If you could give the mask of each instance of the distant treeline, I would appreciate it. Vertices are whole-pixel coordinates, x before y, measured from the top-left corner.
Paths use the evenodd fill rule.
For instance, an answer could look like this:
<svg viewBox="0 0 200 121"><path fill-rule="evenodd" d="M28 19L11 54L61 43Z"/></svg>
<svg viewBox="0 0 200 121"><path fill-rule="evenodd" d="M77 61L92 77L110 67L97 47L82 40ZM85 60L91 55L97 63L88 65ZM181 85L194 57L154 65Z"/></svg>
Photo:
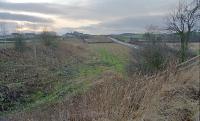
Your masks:
<svg viewBox="0 0 200 121"><path fill-rule="evenodd" d="M161 35L161 40L163 40L169 42L181 42L178 40L180 40L177 34L161 34L160 37ZM190 42L200 42L200 32L192 32L190 38Z"/></svg>
<svg viewBox="0 0 200 121"><path fill-rule="evenodd" d="M144 42L148 42L149 40L150 39L146 37L145 34L138 34L128 33L124 33L126 34L112 35L111 36L121 41L126 42L132 43L133 42L139 42L143 41ZM155 35L154 33L154 37L156 37L155 41L156 40L158 42L164 42L162 41L166 42L175 43L180 42L180 39L178 35L174 33L170 34L163 33L165 34L157 34ZM190 38L190 42L200 42L200 32L192 32Z"/></svg>

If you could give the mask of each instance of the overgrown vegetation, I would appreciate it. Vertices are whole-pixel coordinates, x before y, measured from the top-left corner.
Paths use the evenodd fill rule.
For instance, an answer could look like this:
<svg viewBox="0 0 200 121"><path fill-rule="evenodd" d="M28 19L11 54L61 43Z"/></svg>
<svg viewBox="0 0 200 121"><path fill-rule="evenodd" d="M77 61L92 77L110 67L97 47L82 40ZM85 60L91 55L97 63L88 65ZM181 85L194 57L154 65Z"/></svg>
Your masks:
<svg viewBox="0 0 200 121"><path fill-rule="evenodd" d="M21 110L29 110L30 108L37 107L46 103L51 103L56 101L61 98L71 95L74 95L87 89L92 83L91 81L106 70L109 70L121 72L123 69L123 64L120 59L101 47L98 49L87 50L84 45L68 44L70 43L60 42L62 43L57 43L57 47L53 49L51 45L49 46L44 46L39 43L31 43L27 45L27 49L22 53L12 48L4 49L0 50L0 85L1 93L0 91L1 101L0 99L1 114L7 114L5 113Z"/></svg>
<svg viewBox="0 0 200 121"><path fill-rule="evenodd" d="M145 74L153 74L160 71L165 70L167 66L168 66L170 62L178 60L177 59L176 57L178 53L177 51L172 49L168 47L164 44L158 43L152 43L147 45L146 45L142 48L139 50L133 50L131 54L131 58L129 64L127 65L127 69L129 74L138 73Z"/></svg>
<svg viewBox="0 0 200 121"><path fill-rule="evenodd" d="M5 49L0 50L0 91L1 89L0 96L1 97L0 104L0 112L2 113L15 110L19 108L27 107L37 102L51 101L57 98L62 93L65 94L79 89L75 87L80 84L73 83L71 84L70 80L78 77L76 73L79 73L72 67L76 64L81 64L81 61L84 61L83 56L79 55L80 52L83 53L86 51L84 49L75 47L76 46L65 44L60 44L58 48L57 48L52 51L52 49L44 47L40 45L37 45L37 59L33 54L35 49L31 46L22 53L11 48ZM65 89L58 86L60 85L65 85ZM63 89L61 93L59 89ZM67 48L70 46L70 49Z"/></svg>
<svg viewBox="0 0 200 121"><path fill-rule="evenodd" d="M130 61L127 67L128 72L130 75L134 73L140 73L144 75L150 75L163 70L166 69L166 68L171 61L176 60L176 57L178 53L174 50L166 45L167 44L163 41L162 40L159 33L160 33L159 28L156 26L151 25L147 27L147 31L144 35L145 40L146 38L147 43L140 45L140 48L138 49L133 49L131 53Z"/></svg>
<svg viewBox="0 0 200 121"><path fill-rule="evenodd" d="M31 119L35 121L50 121L52 120L63 121L64 118L66 120L81 121L79 120L88 121L96 120L101 121L122 121L133 120L137 121L144 120L174 120L178 121L189 120L194 120L198 119L199 107L199 94L198 90L199 68L198 70L199 62L194 65L190 66L183 70L182 69L178 70L172 66L166 70L164 74L161 72L156 75L150 77L146 76L146 77L136 74L135 74L130 78L125 78L117 74L110 72L104 73L101 78L97 79L98 84L93 86L91 89L83 93L74 96L70 98L51 105L44 109L38 109L29 112L16 114L13 118L11 116L10 119L14 119L14 121L26 121L27 119Z"/></svg>
<svg viewBox="0 0 200 121"><path fill-rule="evenodd" d="M113 121L120 120L139 120L142 115L145 120L152 119L148 117L148 112L156 111L156 116L158 115L163 119L169 118L170 120L177 119L181 121L182 117L189 120L193 118L193 113L195 114L197 98L199 100L197 88L194 86L196 82L197 72L195 71L193 82L189 83L189 87L177 87L177 91L161 89L161 87L165 87L166 82L173 83L173 81L180 77L184 77L184 74L179 76L173 75L174 69L166 70L168 66L172 59L176 60L177 54L178 52L161 43L153 43L143 46L142 49L136 50L131 50L131 55L128 54L129 50L126 50L127 48L114 43L110 44L93 44L89 45L71 42L71 44L64 41L60 43L57 43L57 47L51 48L53 46L43 46L44 44L39 43L27 45L28 49L22 53L11 48L9 49L0 50L0 98L1 114L5 115L22 110L22 112L9 115L9 119L16 121L25 121L29 119L35 121L48 121L55 120L59 121L68 120L73 120L77 121L84 120L109 120ZM189 105L188 103L184 105L188 106L191 108L174 106L175 108L166 107L169 105L173 107L172 103L158 102L162 99L168 99L168 97L172 97L178 92L184 92L179 95L184 96L184 100L191 100L195 102L194 106ZM127 68L130 75L127 77L124 66L128 61L129 56L132 58ZM179 85L189 78L185 77L187 79L178 79L175 85ZM155 75L155 71L158 76L150 77L141 75L140 71L143 74ZM166 113L172 115L173 112L177 116L165 117ZM152 109L151 105L156 105L156 110L149 110ZM166 71L166 75L162 75L162 71ZM176 94L174 99L180 100ZM158 100L155 96L159 96ZM156 102L152 102L155 98ZM33 55L34 52L37 56ZM174 86L173 84L168 87Z"/></svg>

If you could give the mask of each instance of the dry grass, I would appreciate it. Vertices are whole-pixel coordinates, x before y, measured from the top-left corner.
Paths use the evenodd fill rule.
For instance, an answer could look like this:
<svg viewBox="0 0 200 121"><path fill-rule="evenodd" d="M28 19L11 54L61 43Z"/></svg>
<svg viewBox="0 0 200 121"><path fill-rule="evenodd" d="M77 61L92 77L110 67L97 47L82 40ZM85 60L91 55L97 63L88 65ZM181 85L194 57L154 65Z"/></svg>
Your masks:
<svg viewBox="0 0 200 121"><path fill-rule="evenodd" d="M29 112L16 114L10 117L13 121L132 121L130 120L137 121L180 121L188 121L197 120L199 112L199 101L200 97L199 88L199 61L195 65L189 66L187 68L176 70L175 68L171 68L167 71L151 77L141 77L137 75L133 75L132 78L126 79L119 75L111 72L105 73L95 82L97 82L90 91L84 93L67 99L66 100L53 105L50 105L45 108L39 109Z"/></svg>
<svg viewBox="0 0 200 121"><path fill-rule="evenodd" d="M50 48L43 46L39 44L36 47L36 57L34 54L34 47L30 44L23 53L16 51L14 48L0 49L0 91L1 89L0 96L0 115L5 112L15 111L19 106L20 110L22 108L42 100L52 100L53 97L59 97L59 93L63 93L61 89L62 85L70 83L70 79L75 78L78 72L71 66L76 66L86 60L85 59L86 49L83 48L76 45L64 43L59 43L57 48Z"/></svg>
<svg viewBox="0 0 200 121"><path fill-rule="evenodd" d="M189 43L189 49L192 49L190 50L197 52L195 51L199 51L200 47L200 43L198 42L194 43ZM173 48L178 49L179 49L181 45L179 44L181 43L168 43L166 44Z"/></svg>
<svg viewBox="0 0 200 121"><path fill-rule="evenodd" d="M24 79L30 82L30 78L28 78L24 75L30 76L31 75L39 75L44 76L43 73L46 74L47 70L55 69L55 68L64 66L66 65L79 63L85 59L86 51L85 49L76 45L69 44L63 43L59 43L58 48L53 48L55 49L45 47L40 45L37 45L36 52L36 57L34 54L34 49L32 45L29 45L29 46L25 52L21 53L16 51L13 48L3 49L0 50L0 68L1 66L0 73L1 71L0 76L1 74L0 80L2 80L6 82L6 83L11 82L8 80L25 80L19 77L22 75ZM9 76L7 78L6 74L7 75ZM36 76L37 78L38 80L38 76Z"/></svg>

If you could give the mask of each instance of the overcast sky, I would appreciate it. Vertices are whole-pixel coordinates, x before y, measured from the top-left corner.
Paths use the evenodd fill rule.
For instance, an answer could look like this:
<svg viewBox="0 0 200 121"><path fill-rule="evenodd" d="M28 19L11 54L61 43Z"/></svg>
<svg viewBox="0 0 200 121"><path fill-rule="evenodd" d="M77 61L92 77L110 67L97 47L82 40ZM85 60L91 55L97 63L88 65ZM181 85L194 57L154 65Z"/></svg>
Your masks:
<svg viewBox="0 0 200 121"><path fill-rule="evenodd" d="M147 25L153 25L164 26L164 19L167 14L177 5L179 0L0 0L0 23L6 23L6 27L9 28L9 31L13 31L17 24L20 25L23 31L41 31L45 27L51 30L56 31L61 34L63 33L75 31L80 31L85 33L96 34L124 33L128 32L135 33L144 32Z"/></svg>

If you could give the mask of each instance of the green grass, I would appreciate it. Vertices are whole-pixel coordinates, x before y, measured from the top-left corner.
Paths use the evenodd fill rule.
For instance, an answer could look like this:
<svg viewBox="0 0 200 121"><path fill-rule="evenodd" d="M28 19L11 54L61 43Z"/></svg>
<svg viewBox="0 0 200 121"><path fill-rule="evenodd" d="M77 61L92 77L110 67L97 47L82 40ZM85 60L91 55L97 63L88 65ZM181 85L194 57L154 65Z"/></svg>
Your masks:
<svg viewBox="0 0 200 121"><path fill-rule="evenodd" d="M15 113L19 111L28 111L46 104L49 104L54 103L60 100L62 100L63 97L75 95L78 93L81 93L85 91L89 88L89 84L90 85L92 80L88 80L88 78L92 77L96 78L95 77L100 74L106 70L110 68L110 66L113 62L108 61L109 64L104 64L107 63L106 60L102 62L95 62L89 61L89 63L83 63L79 65L75 65L66 69L59 69L54 72L55 76L60 76L65 78L67 80L59 81L54 80L44 81L45 82L49 82L54 85L55 90L54 88L50 93L46 94L42 91L39 90L31 94L25 99L26 101L22 103L18 102L17 103L15 107L10 108L10 111L2 112L1 111L0 115L5 115ZM67 72L66 76L62 74ZM69 75L68 77L67 74Z"/></svg>
<svg viewBox="0 0 200 121"><path fill-rule="evenodd" d="M105 67L101 67L96 65L93 66L89 65L81 65L79 68L79 73L80 77L85 77L98 74L102 72L103 72L104 68Z"/></svg>
<svg viewBox="0 0 200 121"><path fill-rule="evenodd" d="M0 116L5 116L9 114L16 113L20 111L29 111L33 109L44 105L49 104L55 103L59 101L63 98L67 96L71 96L76 95L85 91L89 88L89 82L87 81L82 81L84 82L68 83L64 84L62 83L57 85L57 86L54 92L50 94L46 95L42 92L41 91L37 91L37 92L33 94L30 102L24 103L19 104L12 108L12 110L0 113ZM27 100L29 100L28 98Z"/></svg>
<svg viewBox="0 0 200 121"><path fill-rule="evenodd" d="M99 48L100 58L102 62L103 63L107 65L108 66L112 67L115 71L119 72L123 72L124 68L124 61L121 61L123 60L119 57L109 52L104 48L100 49Z"/></svg>
<svg viewBox="0 0 200 121"><path fill-rule="evenodd" d="M39 100L38 100L30 105L30 107L36 107L43 104L47 103L51 103L57 101L59 100L57 99L61 99L65 96L68 95L68 96L77 94L78 93L82 92L82 91L87 89L87 83L85 82L78 82L80 83L75 83L61 84L57 86L55 91L51 94L48 95L44 97Z"/></svg>

